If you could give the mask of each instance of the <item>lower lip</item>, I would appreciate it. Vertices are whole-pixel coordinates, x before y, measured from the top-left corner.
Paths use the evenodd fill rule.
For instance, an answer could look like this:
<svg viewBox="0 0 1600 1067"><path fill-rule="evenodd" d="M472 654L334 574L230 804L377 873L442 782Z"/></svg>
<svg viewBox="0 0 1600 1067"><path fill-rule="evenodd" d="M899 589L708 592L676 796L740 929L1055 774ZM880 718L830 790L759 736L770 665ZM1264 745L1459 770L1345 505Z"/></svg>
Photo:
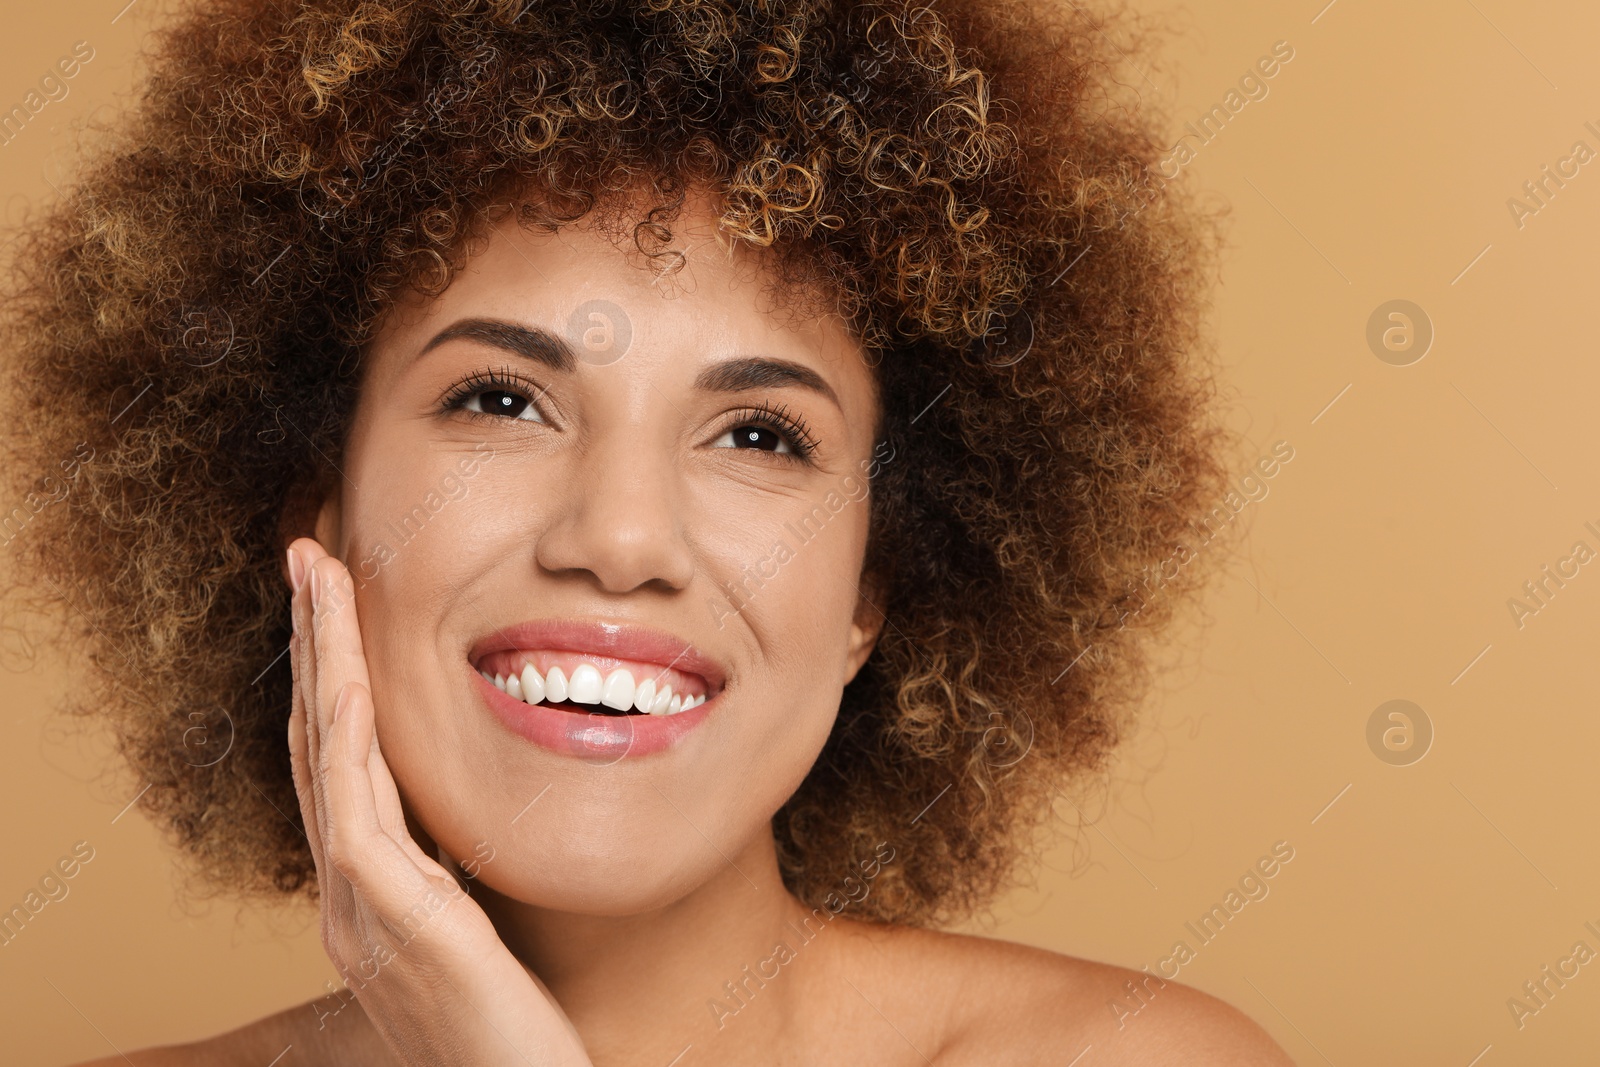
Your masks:
<svg viewBox="0 0 1600 1067"><path fill-rule="evenodd" d="M625 715L583 714L527 703L508 695L482 676L470 663L466 664L469 675L495 715L510 731L552 752L594 762L613 763L625 757L636 757L666 750L705 719L719 697L711 697L690 710L671 715L629 714Z"/></svg>

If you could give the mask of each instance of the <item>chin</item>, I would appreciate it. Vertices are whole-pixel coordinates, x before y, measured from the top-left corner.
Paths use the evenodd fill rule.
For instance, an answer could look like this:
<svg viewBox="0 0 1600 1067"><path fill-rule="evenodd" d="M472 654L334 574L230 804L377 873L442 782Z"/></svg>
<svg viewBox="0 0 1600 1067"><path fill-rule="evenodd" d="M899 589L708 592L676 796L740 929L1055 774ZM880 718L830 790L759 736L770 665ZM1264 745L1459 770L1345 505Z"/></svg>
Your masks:
<svg viewBox="0 0 1600 1067"><path fill-rule="evenodd" d="M571 840L564 846L550 833L541 833L523 845L495 850L491 860L478 864L476 876L467 880L468 889L479 884L510 900L538 908L583 915L618 917L648 913L675 903L728 867L727 861L696 836L697 848L683 842L623 833L599 848L596 840ZM472 857L477 842L466 842L464 855ZM453 857L457 854L447 846L445 851Z"/></svg>

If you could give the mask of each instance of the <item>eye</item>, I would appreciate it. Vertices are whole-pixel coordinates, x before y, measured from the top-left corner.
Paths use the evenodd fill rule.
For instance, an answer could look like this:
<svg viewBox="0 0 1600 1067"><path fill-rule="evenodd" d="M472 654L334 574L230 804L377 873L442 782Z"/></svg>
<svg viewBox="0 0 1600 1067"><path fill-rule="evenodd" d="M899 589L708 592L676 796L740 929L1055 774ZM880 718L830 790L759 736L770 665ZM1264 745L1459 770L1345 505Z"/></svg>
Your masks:
<svg viewBox="0 0 1600 1067"><path fill-rule="evenodd" d="M726 431L716 442L719 447L750 448L781 453L789 453L793 450L786 437L777 431L767 427L753 424L745 424Z"/></svg>
<svg viewBox="0 0 1600 1067"><path fill-rule="evenodd" d="M542 421L530 399L517 390L483 389L470 395L462 401L460 406L466 410L481 414L496 415L528 421Z"/></svg>
<svg viewBox="0 0 1600 1067"><path fill-rule="evenodd" d="M736 418L713 443L713 447L764 451L786 456L794 462L807 461L817 446L805 422L781 405L774 407L763 404L755 409L739 413Z"/></svg>
<svg viewBox="0 0 1600 1067"><path fill-rule="evenodd" d="M441 410L448 411L460 409L474 415L543 423L547 421L537 407L534 400L545 391L535 384L514 374L489 371L475 374L454 386L441 404Z"/></svg>

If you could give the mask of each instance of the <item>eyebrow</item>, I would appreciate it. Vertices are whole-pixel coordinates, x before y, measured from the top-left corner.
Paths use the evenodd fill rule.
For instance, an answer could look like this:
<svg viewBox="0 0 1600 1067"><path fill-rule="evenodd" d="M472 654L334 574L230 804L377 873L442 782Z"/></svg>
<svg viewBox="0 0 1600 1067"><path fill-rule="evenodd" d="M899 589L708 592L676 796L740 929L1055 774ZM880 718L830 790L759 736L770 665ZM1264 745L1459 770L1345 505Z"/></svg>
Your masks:
<svg viewBox="0 0 1600 1067"><path fill-rule="evenodd" d="M796 386L812 391L826 398L842 411L843 407L834 391L819 374L801 364L771 357L742 357L717 363L702 370L695 380L695 388L706 391L733 392L775 387Z"/></svg>
<svg viewBox="0 0 1600 1067"><path fill-rule="evenodd" d="M417 353L419 358L445 342L455 339L472 340L505 350L558 371L569 372L575 368L578 359L568 344L561 338L544 330L498 320L471 318L458 321L439 332Z"/></svg>
<svg viewBox="0 0 1600 1067"><path fill-rule="evenodd" d="M561 372L570 372L576 368L579 359L566 341L546 330L494 319L471 318L458 321L439 332L418 353L418 358L449 340L466 339L499 348ZM843 406L835 392L822 376L800 363L773 357L741 357L720 362L703 369L695 379L694 389L711 392L739 392L765 388L797 387L809 390L827 399L842 411Z"/></svg>

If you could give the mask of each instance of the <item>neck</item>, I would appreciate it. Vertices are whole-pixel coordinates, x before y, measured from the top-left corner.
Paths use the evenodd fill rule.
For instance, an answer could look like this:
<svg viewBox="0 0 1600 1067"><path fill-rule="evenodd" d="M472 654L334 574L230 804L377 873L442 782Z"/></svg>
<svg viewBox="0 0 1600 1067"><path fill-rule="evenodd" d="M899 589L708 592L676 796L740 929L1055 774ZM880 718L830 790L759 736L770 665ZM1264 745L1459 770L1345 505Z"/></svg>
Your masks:
<svg viewBox="0 0 1600 1067"><path fill-rule="evenodd" d="M596 1062L668 1062L689 1042L701 1047L731 1025L731 1017L759 999L763 1010L740 1020L740 1045L789 1018L802 983L751 978L780 942L797 953L805 937L801 921L812 914L782 885L772 835L764 833L693 891L667 905L631 915L603 916L550 910L519 902L481 886L472 889L510 950L539 977L578 1029Z"/></svg>

